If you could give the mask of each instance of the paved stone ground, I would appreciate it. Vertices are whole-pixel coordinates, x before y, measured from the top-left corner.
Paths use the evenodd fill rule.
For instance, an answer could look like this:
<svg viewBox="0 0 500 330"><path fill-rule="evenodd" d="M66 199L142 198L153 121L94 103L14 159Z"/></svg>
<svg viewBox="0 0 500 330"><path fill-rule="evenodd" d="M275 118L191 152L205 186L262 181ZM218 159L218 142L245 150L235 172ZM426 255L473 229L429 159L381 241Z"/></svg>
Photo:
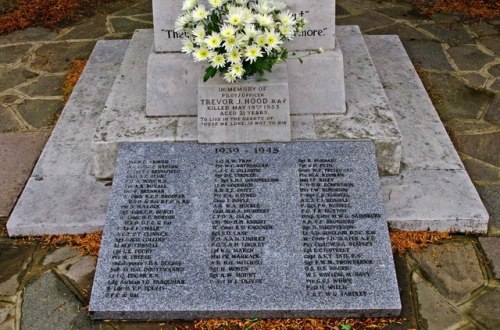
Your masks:
<svg viewBox="0 0 500 330"><path fill-rule="evenodd" d="M433 245L423 251L395 257L404 308L403 315L408 321L388 329L500 329L500 60L500 19L488 22L470 23L451 15L422 16L405 0L337 0L337 24L359 24L365 34L399 34L434 101L435 105L491 215L490 233L487 237L457 236L443 244ZM95 15L57 32L37 27L0 36L0 185L0 329L179 329L193 326L187 323L92 322L85 310L88 300L96 259L66 247L56 249L43 247L39 243L8 239L5 232L7 218L63 106L62 82L72 60L87 58L97 39L128 38L135 28L152 28L151 4L142 0L120 0L97 9Z"/></svg>

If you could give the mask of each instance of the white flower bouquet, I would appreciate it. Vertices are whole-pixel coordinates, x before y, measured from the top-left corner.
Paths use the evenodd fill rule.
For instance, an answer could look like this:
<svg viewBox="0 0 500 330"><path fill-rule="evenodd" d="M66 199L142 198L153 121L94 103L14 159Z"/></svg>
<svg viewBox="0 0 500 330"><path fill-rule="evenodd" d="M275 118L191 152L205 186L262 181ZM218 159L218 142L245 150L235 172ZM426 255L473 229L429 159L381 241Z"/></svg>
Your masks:
<svg viewBox="0 0 500 330"><path fill-rule="evenodd" d="M208 0L209 9L197 0L184 0L181 14L177 19L175 25L176 32L182 33L186 36L183 40L182 52L192 55L195 62L208 62L209 64L205 72L204 82L213 77L220 71L226 81L231 83L239 79L246 79L251 76L262 76L266 70L271 72L273 65L288 59L288 51L283 45L285 41L292 40L297 32L301 32L307 21L303 18L299 18L288 10L284 2L277 0Z"/></svg>

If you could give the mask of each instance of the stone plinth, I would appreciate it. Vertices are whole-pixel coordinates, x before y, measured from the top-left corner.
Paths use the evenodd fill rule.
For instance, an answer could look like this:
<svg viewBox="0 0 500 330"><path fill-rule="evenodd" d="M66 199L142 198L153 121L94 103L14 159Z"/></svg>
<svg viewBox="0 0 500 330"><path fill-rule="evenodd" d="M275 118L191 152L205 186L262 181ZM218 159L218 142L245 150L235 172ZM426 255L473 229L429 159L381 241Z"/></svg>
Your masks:
<svg viewBox="0 0 500 330"><path fill-rule="evenodd" d="M343 56L339 46L336 49L322 54L314 54L305 58L302 64L297 60L290 60L286 62L290 95L290 114L346 114L346 105ZM197 116L197 86L199 78L200 63L194 63L191 57L180 53L156 53L151 50L147 63L147 92L146 115L151 117L164 116ZM297 52L297 56L302 56L306 52Z"/></svg>

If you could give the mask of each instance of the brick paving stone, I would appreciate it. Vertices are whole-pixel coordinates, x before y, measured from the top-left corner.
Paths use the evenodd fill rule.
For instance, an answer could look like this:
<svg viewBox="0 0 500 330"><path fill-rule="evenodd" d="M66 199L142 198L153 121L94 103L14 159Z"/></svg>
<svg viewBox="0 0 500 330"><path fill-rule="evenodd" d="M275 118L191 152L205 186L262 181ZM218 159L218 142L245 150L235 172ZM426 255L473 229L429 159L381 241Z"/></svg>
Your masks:
<svg viewBox="0 0 500 330"><path fill-rule="evenodd" d="M478 22L470 24L469 25L470 29L479 37L495 35L499 34L499 31L493 26L487 23L483 22Z"/></svg>
<svg viewBox="0 0 500 330"><path fill-rule="evenodd" d="M56 275L51 272L47 272L32 282L28 284L24 292L22 309L21 330L33 330L76 329L92 329L91 319L84 308L68 288L60 281Z"/></svg>
<svg viewBox="0 0 500 330"><path fill-rule="evenodd" d="M80 255L79 251L73 248L68 246L63 246L65 247L57 248L46 255L45 259L43 260L43 264L44 266L52 263L57 263L76 257Z"/></svg>
<svg viewBox="0 0 500 330"><path fill-rule="evenodd" d="M0 296L8 296L15 295L17 292L22 279L25 275L35 253L37 245L33 243L27 244L19 244L18 242L6 239L0 239L0 287Z"/></svg>
<svg viewBox="0 0 500 330"><path fill-rule="evenodd" d="M500 280L500 237L480 237L479 240L482 247L489 261L493 275L494 275L495 279Z"/></svg>
<svg viewBox="0 0 500 330"><path fill-rule="evenodd" d="M465 167L469 175L473 181L492 181L500 179L499 175L500 171L499 169L492 166L489 166L483 162L477 160L465 158L467 159L462 159Z"/></svg>
<svg viewBox="0 0 500 330"><path fill-rule="evenodd" d="M418 301L419 320L419 328L429 330L458 329L468 323L465 318L461 316L459 312L452 306L437 292L419 275L414 272L412 277Z"/></svg>
<svg viewBox="0 0 500 330"><path fill-rule="evenodd" d="M466 73L463 75L472 87L476 89L480 89L484 88L484 86L487 80L488 79L477 73L471 72L470 72L471 73Z"/></svg>
<svg viewBox="0 0 500 330"><path fill-rule="evenodd" d="M480 324L480 329L500 329L500 288L494 288L474 301L470 310L469 315L476 320L476 322Z"/></svg>
<svg viewBox="0 0 500 330"><path fill-rule="evenodd" d="M4 68L0 68L0 77L3 79L0 79L0 92L8 89L25 82L39 75L35 73L21 68L10 69Z"/></svg>
<svg viewBox="0 0 500 330"><path fill-rule="evenodd" d="M375 10L394 7L393 3L386 1L381 1L375 0L377 1L355 0L337 0L336 2L351 13L354 14L361 13L367 11Z"/></svg>
<svg viewBox="0 0 500 330"><path fill-rule="evenodd" d="M489 86L489 89L491 89L495 91L500 91L500 78L497 78L494 82L494 83Z"/></svg>
<svg viewBox="0 0 500 330"><path fill-rule="evenodd" d="M395 19L405 19L409 21L424 21L428 19L428 16L422 14L416 9L412 5L399 3L398 2L397 6L378 10L380 12L386 15Z"/></svg>
<svg viewBox="0 0 500 330"><path fill-rule="evenodd" d="M431 40L432 38L421 32L404 24L397 23L392 25L379 28L370 31L366 34L375 35L398 35L401 40ZM416 43L414 47L419 47ZM441 46L438 47L442 50ZM451 66L448 67L451 69Z"/></svg>
<svg viewBox="0 0 500 330"><path fill-rule="evenodd" d="M87 303L90 298L90 294L93 282L97 258L92 256L85 256L76 260L71 260L64 263L59 266L58 265L58 269L63 275L71 284L76 291L75 293L83 302Z"/></svg>
<svg viewBox="0 0 500 330"><path fill-rule="evenodd" d="M500 168L500 132L495 132L493 133L488 133L469 135L464 135L452 134L452 139L458 150L472 157L491 164Z"/></svg>
<svg viewBox="0 0 500 330"><path fill-rule="evenodd" d="M0 104L4 104L3 105L15 103L20 97L17 95L11 94L8 94L0 96Z"/></svg>
<svg viewBox="0 0 500 330"><path fill-rule="evenodd" d="M62 42L55 44L48 44L41 47L35 52L36 57L31 66L35 69L47 72L63 72L69 69L71 61L77 59L86 59L92 51L96 41L82 41L80 42Z"/></svg>
<svg viewBox="0 0 500 330"><path fill-rule="evenodd" d="M448 60L440 43L432 41L420 40L402 40L404 46L410 58L415 66L425 69L447 70L451 71L453 69Z"/></svg>
<svg viewBox="0 0 500 330"><path fill-rule="evenodd" d="M39 156L48 137L49 133L45 131L37 132L9 133L0 133L0 192L0 217L8 216L17 198L29 176L36 161Z"/></svg>
<svg viewBox="0 0 500 330"><path fill-rule="evenodd" d="M458 118L465 118L472 119L476 118L480 110L485 108L490 104L493 99L493 94L483 91L474 89L468 86L457 78L450 75L438 73L424 73L422 78L425 86L433 98L433 102L442 120L446 121Z"/></svg>
<svg viewBox="0 0 500 330"><path fill-rule="evenodd" d="M395 254L394 256L397 278L401 299L402 309L400 317L406 320L401 324L387 326L384 330L406 330L414 328L415 330L417 327L417 316L416 318L417 311L415 310L414 299L411 288L411 273L405 255L401 255Z"/></svg>
<svg viewBox="0 0 500 330"><path fill-rule="evenodd" d="M107 15L112 14L118 11L144 1L145 0L115 0L117 1L113 1L105 3L93 9L93 13L94 12L98 14L105 14ZM146 0L149 1L151 0Z"/></svg>
<svg viewBox="0 0 500 330"><path fill-rule="evenodd" d="M136 30L137 29L149 29L153 28L153 24L152 23L148 23L136 21L133 21L129 19L119 17L121 18L111 18L111 23L116 33L130 33Z"/></svg>
<svg viewBox="0 0 500 330"><path fill-rule="evenodd" d="M337 4L336 7L336 16L342 16L349 15L350 13L342 7Z"/></svg>
<svg viewBox="0 0 500 330"><path fill-rule="evenodd" d="M56 116L62 109L64 105L63 100L57 100L29 99L24 101L18 106L17 110L24 120L29 123L32 127L37 128L46 128L51 126L55 123Z"/></svg>
<svg viewBox="0 0 500 330"><path fill-rule="evenodd" d="M497 37L483 38L479 41L492 51L498 56L500 56L500 37L496 36Z"/></svg>
<svg viewBox="0 0 500 330"><path fill-rule="evenodd" d="M464 26L460 23L442 24L437 23L435 24L426 24L419 27L430 32L435 36L441 40L447 43L452 44L460 44L473 43L473 39L467 32Z"/></svg>
<svg viewBox="0 0 500 330"><path fill-rule="evenodd" d="M496 231L500 230L500 184L491 184L489 185L485 185L477 186L478 191L490 216L490 224Z"/></svg>
<svg viewBox="0 0 500 330"><path fill-rule="evenodd" d="M125 322L116 321L112 322L95 322L93 330L181 330L194 330L193 323L175 321L167 322L139 322L129 321ZM224 329L235 329L233 328L221 328ZM251 330L250 326L248 329Z"/></svg>
<svg viewBox="0 0 500 330"><path fill-rule="evenodd" d="M493 124L500 125L500 95L498 94L497 94L485 114L485 115L484 119Z"/></svg>
<svg viewBox="0 0 500 330"><path fill-rule="evenodd" d="M412 252L411 256L427 281L435 287L441 295L452 302L457 303L464 301L470 298L473 291L481 287L485 282L474 245L471 241L454 241L439 245L431 245L422 251Z"/></svg>
<svg viewBox="0 0 500 330"><path fill-rule="evenodd" d="M479 70L489 63L495 59L494 57L486 54L479 50L476 46L468 45L460 45L458 46L452 46L447 50L453 60L460 70L468 71L472 71Z"/></svg>
<svg viewBox="0 0 500 330"><path fill-rule="evenodd" d="M6 327L11 325L8 323L13 323L15 316L15 305L11 303L5 302L0 301L0 329L6 329L8 328Z"/></svg>
<svg viewBox="0 0 500 330"><path fill-rule="evenodd" d="M126 8L113 13L112 16L125 16L140 15L145 14L152 13L152 2L149 0L145 1L143 1L140 3Z"/></svg>
<svg viewBox="0 0 500 330"><path fill-rule="evenodd" d="M5 64L10 64L15 62L20 58L26 54L32 47L30 44L20 44L22 45L17 45L4 47L0 48L0 63Z"/></svg>
<svg viewBox="0 0 500 330"><path fill-rule="evenodd" d="M105 15L97 15L84 21L77 25L70 31L62 36L60 40L81 39L96 39L101 37L109 33L106 24L107 20Z"/></svg>
<svg viewBox="0 0 500 330"><path fill-rule="evenodd" d="M343 18L336 19L336 25L356 25L360 26L361 31L364 32L365 30L374 28L380 26L388 25L393 23L394 21L390 19L383 15L379 14L375 12L368 12L357 15Z"/></svg>
<svg viewBox="0 0 500 330"><path fill-rule="evenodd" d="M500 77L500 64L495 64L497 65L492 66L488 71L492 76L496 77Z"/></svg>
<svg viewBox="0 0 500 330"><path fill-rule="evenodd" d="M63 76L43 76L38 79L30 84L26 86L19 88L22 92L33 97L36 96L57 96L63 94L63 85L65 77Z"/></svg>
<svg viewBox="0 0 500 330"><path fill-rule="evenodd" d="M34 28L30 28L23 30L16 31L2 36L0 39L0 45L5 45L15 43L24 43L22 42L30 43L40 41L46 41L54 39L57 35L57 31L39 27Z"/></svg>
<svg viewBox="0 0 500 330"><path fill-rule="evenodd" d="M1 105L0 106L0 132L8 132L15 131L21 128L20 127L20 126L13 111L8 107Z"/></svg>

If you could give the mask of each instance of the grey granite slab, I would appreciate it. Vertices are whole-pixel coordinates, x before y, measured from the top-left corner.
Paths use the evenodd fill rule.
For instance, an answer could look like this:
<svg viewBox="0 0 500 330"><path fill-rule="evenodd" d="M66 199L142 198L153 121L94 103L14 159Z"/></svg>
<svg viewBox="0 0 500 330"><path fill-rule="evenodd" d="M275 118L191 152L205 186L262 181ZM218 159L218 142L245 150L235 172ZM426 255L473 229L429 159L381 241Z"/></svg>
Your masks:
<svg viewBox="0 0 500 330"><path fill-rule="evenodd" d="M198 84L198 143L247 143L270 142L291 142L290 101L290 97L288 85L288 73L286 64L279 64L274 66L272 73L268 73L264 81L258 81L254 79L243 80L236 83L227 83L221 76L217 76L204 83L201 73L205 70L200 70L200 76Z"/></svg>
<svg viewBox="0 0 500 330"><path fill-rule="evenodd" d="M322 48L330 50L335 48L335 0L317 0L313 2L300 0L287 0L286 3L289 9L292 13L296 13L298 17L303 17L309 20L309 23L302 32L297 35L294 40L286 44L288 49L293 50L308 50ZM153 13L155 44L155 51L159 53L164 52L180 52L182 45L181 41L184 36L174 31L175 22L181 11L183 0L153 0ZM207 9L210 8L207 0L201 0L200 3L205 5Z"/></svg>
<svg viewBox="0 0 500 330"><path fill-rule="evenodd" d="M320 113L337 114L342 114L346 112L344 73L344 65L342 52L338 46L335 50L327 51L321 54L313 54L304 58L302 63L296 59L291 59L287 61L289 87L290 93L290 110L292 114ZM180 53L156 53L151 50L147 64L147 88L146 115L151 117L162 116L186 116L197 115L197 89L202 63L194 63L191 57ZM293 57L304 56L310 52L298 51Z"/></svg>
<svg viewBox="0 0 500 330"><path fill-rule="evenodd" d="M309 142L209 145L190 143L126 143L121 145L89 309L98 319L191 319L224 317L249 318L376 316L393 316L399 314L401 307L373 146L370 141L347 142Z"/></svg>
<svg viewBox="0 0 500 330"><path fill-rule="evenodd" d="M401 138L400 133L361 33L357 27L346 26L337 28L338 40L345 57L344 62L347 106L348 110L346 115L334 115L316 116L314 131L307 136L317 135L318 140L353 139L372 139L375 143L380 173L399 174L401 151ZM150 30L137 30L133 37L118 76L106 103L95 137L92 143L94 153L96 178L109 178L113 176L118 142L148 142L177 141L176 130L177 120L183 116L165 117L147 117L144 111L147 96L146 89L147 74L146 69L153 37ZM292 110L294 99L294 82L290 82L290 94ZM322 66L313 68L321 78ZM316 113L315 109L310 107L302 113ZM308 76L314 82L315 76L312 71ZM319 90L321 86L313 82L312 86ZM294 76L293 70L289 66L290 77ZM335 56L334 63L340 59ZM311 99L306 97L302 102ZM302 103L307 108L307 104Z"/></svg>

